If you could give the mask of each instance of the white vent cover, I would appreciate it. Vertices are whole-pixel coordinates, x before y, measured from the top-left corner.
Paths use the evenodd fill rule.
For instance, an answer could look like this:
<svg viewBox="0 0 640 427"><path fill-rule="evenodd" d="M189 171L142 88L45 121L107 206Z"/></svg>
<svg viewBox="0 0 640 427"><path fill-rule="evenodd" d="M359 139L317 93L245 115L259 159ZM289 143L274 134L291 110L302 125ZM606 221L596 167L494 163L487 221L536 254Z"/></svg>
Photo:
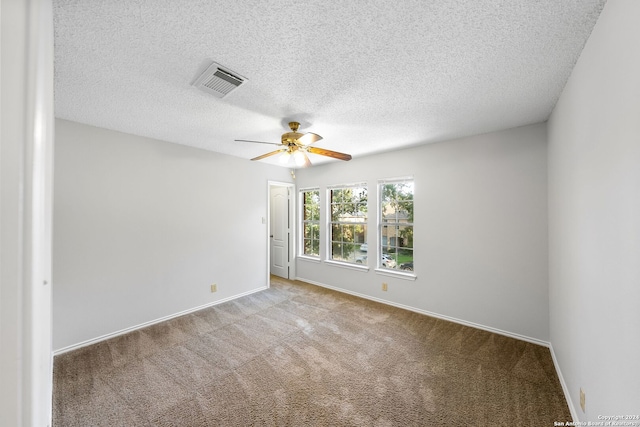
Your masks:
<svg viewBox="0 0 640 427"><path fill-rule="evenodd" d="M217 97L222 98L244 83L247 79L238 75L238 74L223 67L221 65L213 62L201 76L197 78L193 85L198 88Z"/></svg>

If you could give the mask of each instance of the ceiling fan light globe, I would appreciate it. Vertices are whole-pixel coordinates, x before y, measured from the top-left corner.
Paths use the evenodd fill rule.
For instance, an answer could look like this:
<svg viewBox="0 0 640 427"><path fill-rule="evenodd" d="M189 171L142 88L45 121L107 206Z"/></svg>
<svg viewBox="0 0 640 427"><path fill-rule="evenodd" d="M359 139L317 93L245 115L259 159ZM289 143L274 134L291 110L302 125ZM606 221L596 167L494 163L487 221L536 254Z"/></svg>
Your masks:
<svg viewBox="0 0 640 427"><path fill-rule="evenodd" d="M284 165L288 164L291 159L291 155L288 151L284 151L286 152L283 152L279 159L279 163L283 165Z"/></svg>
<svg viewBox="0 0 640 427"><path fill-rule="evenodd" d="M292 156L296 165L297 166L301 167L302 166L305 164L305 155L300 151L295 151Z"/></svg>

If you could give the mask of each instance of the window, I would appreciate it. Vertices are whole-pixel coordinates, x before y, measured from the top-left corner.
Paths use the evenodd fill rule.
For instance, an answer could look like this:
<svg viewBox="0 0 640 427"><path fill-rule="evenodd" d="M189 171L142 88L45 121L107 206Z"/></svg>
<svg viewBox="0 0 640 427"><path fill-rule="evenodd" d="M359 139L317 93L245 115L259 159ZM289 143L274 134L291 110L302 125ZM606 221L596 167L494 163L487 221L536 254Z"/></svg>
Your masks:
<svg viewBox="0 0 640 427"><path fill-rule="evenodd" d="M319 257L320 235L320 193L318 189L301 190L302 206L302 224L303 228L302 239L302 254L308 256Z"/></svg>
<svg viewBox="0 0 640 427"><path fill-rule="evenodd" d="M330 260L360 264L366 264L367 250L366 242L367 216L367 189L365 185L360 184L333 188L329 190L330 200Z"/></svg>
<svg viewBox="0 0 640 427"><path fill-rule="evenodd" d="M378 238L381 251L377 266L384 269L403 270L410 273L414 270L413 261L414 235L414 203L413 199L414 191L414 182L412 178L379 181L380 218Z"/></svg>

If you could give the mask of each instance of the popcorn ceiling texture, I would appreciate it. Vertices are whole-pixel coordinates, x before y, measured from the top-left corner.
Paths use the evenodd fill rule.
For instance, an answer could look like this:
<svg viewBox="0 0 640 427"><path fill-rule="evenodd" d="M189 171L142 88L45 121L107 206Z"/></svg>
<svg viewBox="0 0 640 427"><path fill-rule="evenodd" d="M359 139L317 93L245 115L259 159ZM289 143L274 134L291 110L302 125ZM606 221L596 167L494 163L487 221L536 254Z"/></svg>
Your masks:
<svg viewBox="0 0 640 427"><path fill-rule="evenodd" d="M390 1L262 0L106 0L102 1L54 0L55 36L55 111L60 118L247 158L264 153L266 145L233 142L235 138L278 142L290 119L301 121L301 132L313 131L325 137L317 146L351 153L355 156L546 121L549 116L594 25L606 0L511 0ZM190 85L213 60L248 78L248 82L225 98L220 100ZM325 158L313 157L314 164Z"/></svg>

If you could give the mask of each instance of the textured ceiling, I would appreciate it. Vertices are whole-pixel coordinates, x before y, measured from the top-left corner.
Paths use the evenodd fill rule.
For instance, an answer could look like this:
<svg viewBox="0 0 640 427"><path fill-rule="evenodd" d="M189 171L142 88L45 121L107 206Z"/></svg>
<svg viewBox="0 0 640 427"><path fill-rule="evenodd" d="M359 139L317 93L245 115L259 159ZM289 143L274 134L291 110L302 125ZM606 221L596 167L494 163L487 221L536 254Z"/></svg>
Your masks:
<svg viewBox="0 0 640 427"><path fill-rule="evenodd" d="M276 148L265 145L234 142L234 138L278 142L290 118L301 122L301 132L312 131L325 137L316 146L362 156L367 154L545 121L551 112L606 0L337 0L269 0L54 0L55 34L55 110L59 118L224 153L248 159ZM248 82L221 100L190 85L213 60L247 78ZM326 158L310 155L315 165Z"/></svg>

